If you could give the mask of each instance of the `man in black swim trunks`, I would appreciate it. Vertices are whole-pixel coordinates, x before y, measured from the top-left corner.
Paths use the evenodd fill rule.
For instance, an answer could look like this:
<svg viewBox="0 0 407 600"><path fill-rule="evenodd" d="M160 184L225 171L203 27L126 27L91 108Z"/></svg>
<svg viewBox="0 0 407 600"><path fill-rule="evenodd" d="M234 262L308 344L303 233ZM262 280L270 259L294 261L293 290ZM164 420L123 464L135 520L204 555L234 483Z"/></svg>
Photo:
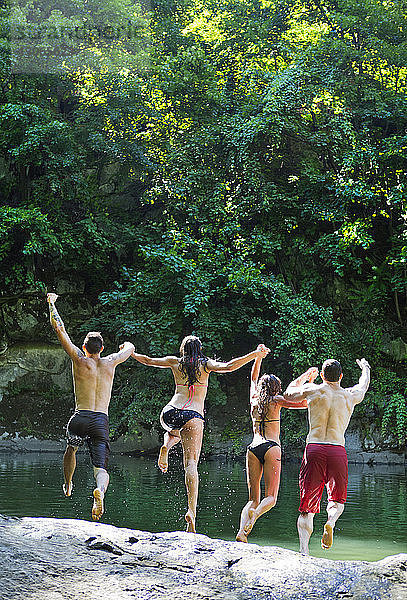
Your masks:
<svg viewBox="0 0 407 600"><path fill-rule="evenodd" d="M67 446L64 456L63 465L65 482L63 488L65 495L70 496L72 492L72 479L76 465L76 450L86 441L90 452L96 483L96 487L93 492L94 501L92 511L93 520L99 520L104 511L104 496L109 483L107 468L110 448L109 441L108 409L110 401L114 375L116 366L128 359L134 350L134 345L128 341L122 344L118 352L105 357L99 356L103 349L103 340L100 332L89 332L85 339L81 350L72 343L66 331L61 318L55 306L55 302L58 297L55 293L48 293L47 298L49 306L51 324L54 329L63 348L71 358L73 375L75 399L75 412L67 425Z"/></svg>

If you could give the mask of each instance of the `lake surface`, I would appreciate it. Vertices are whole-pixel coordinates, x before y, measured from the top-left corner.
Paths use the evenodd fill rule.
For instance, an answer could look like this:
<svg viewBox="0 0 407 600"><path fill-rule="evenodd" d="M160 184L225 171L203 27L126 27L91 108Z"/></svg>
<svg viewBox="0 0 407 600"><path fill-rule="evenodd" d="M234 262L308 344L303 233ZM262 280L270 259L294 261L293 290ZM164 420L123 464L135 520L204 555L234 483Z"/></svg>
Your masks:
<svg viewBox="0 0 407 600"><path fill-rule="evenodd" d="M360 465L350 465L349 474L348 499L344 512L337 525L333 549L324 552L320 546L320 538L326 518L326 496L323 497L320 515L316 515L314 531L310 545L311 555L325 558L375 561L390 555L407 551L407 490L405 468L397 466L372 467ZM170 470L165 476L156 468L155 459L149 457L133 458L113 455L110 462L111 483L106 496L106 511L101 522L118 526L155 532L185 529L186 496L180 454L176 449L170 461ZM0 454L0 511L2 515L90 519L94 482L92 470L87 453L78 452L78 464L74 479L74 491L71 498L65 498L62 493L62 481L61 456L53 454ZM210 537L233 540L238 527L240 512L247 499L244 463L239 461L206 459L200 462L200 492L198 504L197 531ZM277 506L257 521L249 542L265 545L274 545L298 551L296 524L298 513L298 478L299 462L284 462L282 470L282 479Z"/></svg>

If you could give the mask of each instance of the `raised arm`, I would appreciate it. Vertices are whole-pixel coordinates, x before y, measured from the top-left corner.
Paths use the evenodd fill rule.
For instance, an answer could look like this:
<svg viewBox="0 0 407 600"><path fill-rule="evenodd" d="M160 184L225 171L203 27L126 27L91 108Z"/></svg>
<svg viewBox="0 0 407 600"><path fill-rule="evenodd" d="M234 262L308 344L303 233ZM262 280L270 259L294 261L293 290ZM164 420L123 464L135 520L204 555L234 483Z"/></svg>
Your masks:
<svg viewBox="0 0 407 600"><path fill-rule="evenodd" d="M371 368L368 362L365 358L355 360L362 371L359 381L353 388L348 388L352 395L355 404L359 404L363 400L370 383L370 372Z"/></svg>
<svg viewBox="0 0 407 600"><path fill-rule="evenodd" d="M131 356L135 349L133 344L129 342L123 342L119 347L119 352L112 354L107 358L112 361L116 364L119 364L127 360Z"/></svg>
<svg viewBox="0 0 407 600"><path fill-rule="evenodd" d="M72 360L78 360L84 356L82 351L72 343L67 333L63 322L55 306L58 295L54 293L47 293L47 299L49 307L50 321L51 325L55 331L58 338L63 348Z"/></svg>
<svg viewBox="0 0 407 600"><path fill-rule="evenodd" d="M284 394L284 399L289 403L296 402L301 404L305 402L305 406L287 406L287 408L306 408L306 396L307 388L304 387L306 383L313 383L318 375L318 370L316 367L312 367L298 377L290 383L286 390Z"/></svg>
<svg viewBox="0 0 407 600"><path fill-rule="evenodd" d="M220 362L212 360L213 359L208 360L206 367L209 372L212 371L212 372L223 373L231 372L240 368L252 360L258 358L264 358L271 351L266 347L262 344L260 344L255 351L245 355L231 360L227 362Z"/></svg>
<svg viewBox="0 0 407 600"><path fill-rule="evenodd" d="M256 357L253 363L251 373L250 397L251 398L252 398L257 388L257 383L259 376L261 365L263 358L261 357Z"/></svg>
<svg viewBox="0 0 407 600"><path fill-rule="evenodd" d="M145 365L150 366L162 368L169 368L173 367L177 365L178 361L177 357L173 356L168 356L160 358L155 358L145 355L134 352L130 355L139 362Z"/></svg>

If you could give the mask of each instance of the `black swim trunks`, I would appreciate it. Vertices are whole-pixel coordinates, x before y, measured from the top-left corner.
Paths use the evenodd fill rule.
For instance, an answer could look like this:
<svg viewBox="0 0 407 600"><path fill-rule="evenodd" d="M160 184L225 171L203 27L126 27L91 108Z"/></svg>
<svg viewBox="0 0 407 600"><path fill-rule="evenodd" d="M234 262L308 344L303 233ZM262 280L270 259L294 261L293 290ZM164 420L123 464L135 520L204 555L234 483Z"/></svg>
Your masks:
<svg viewBox="0 0 407 600"><path fill-rule="evenodd" d="M67 444L76 447L82 446L86 442L88 446L93 466L106 469L107 468L110 451L109 436L109 428L108 417L105 413L87 410L80 410L75 412L69 421L66 430Z"/></svg>
<svg viewBox="0 0 407 600"><path fill-rule="evenodd" d="M204 417L199 413L197 411L185 409L181 409L172 407L167 410L164 409L161 415L161 423L164 429L168 431L181 429L188 421L194 418L198 418L204 421Z"/></svg>
<svg viewBox="0 0 407 600"><path fill-rule="evenodd" d="M251 446L253 445L248 446L248 450L253 453L263 466L265 462L265 455L267 451L271 448L276 446L280 447L278 443L272 440L268 440L263 443L259 444L256 446Z"/></svg>

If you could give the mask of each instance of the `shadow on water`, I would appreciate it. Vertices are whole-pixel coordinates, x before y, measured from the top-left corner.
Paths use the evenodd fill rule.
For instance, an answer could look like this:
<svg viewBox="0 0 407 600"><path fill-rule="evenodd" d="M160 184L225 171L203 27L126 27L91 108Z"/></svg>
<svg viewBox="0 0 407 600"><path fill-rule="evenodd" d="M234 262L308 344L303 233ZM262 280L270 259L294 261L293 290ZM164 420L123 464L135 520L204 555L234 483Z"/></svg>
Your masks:
<svg viewBox="0 0 407 600"><path fill-rule="evenodd" d="M407 492L404 468L398 466L372 467L361 465L349 465L348 503L336 529L334 546L328 553L320 548L320 537L325 518L326 496L323 500L321 514L315 516L315 527L310 547L311 555L335 559L366 560L378 560L388 555L407 552ZM153 458L112 456L110 466L111 479L103 522L118 526L155 532L185 529L184 515L186 508L183 471L179 451L172 458L169 472L163 476L157 469ZM66 499L62 493L61 456L53 454L0 454L0 513L5 515L90 519L94 481L88 455L79 452L73 497ZM210 459L200 461L200 489L197 525L198 531L211 537L233 540L237 529L241 509L247 500L244 464L239 461ZM283 466L281 486L277 506L258 521L249 539L253 543L264 545L276 545L298 551L296 524L298 513L298 463L286 462Z"/></svg>

